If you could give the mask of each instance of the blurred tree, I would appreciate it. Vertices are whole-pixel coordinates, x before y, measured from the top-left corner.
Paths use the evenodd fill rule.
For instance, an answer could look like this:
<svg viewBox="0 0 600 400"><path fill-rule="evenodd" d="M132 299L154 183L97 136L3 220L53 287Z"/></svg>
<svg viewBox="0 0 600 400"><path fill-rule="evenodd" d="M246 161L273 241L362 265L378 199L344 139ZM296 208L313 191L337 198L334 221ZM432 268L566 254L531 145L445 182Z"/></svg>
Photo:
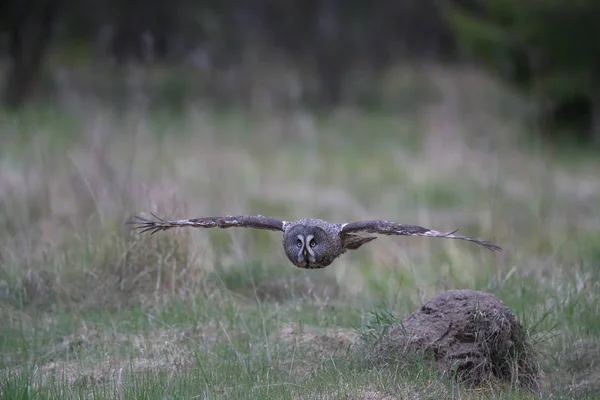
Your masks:
<svg viewBox="0 0 600 400"><path fill-rule="evenodd" d="M374 2L363 0L208 0L142 0L97 2L90 0L1 0L0 30L6 34L9 44L5 52L11 60L11 67L7 75L4 97L6 104L17 107L27 99L43 65L44 55L52 43L66 54L91 53L93 48L101 48L103 56L116 60L118 65L134 62L151 62L157 60L179 64L191 55L201 53L217 71L240 65L245 50L258 44L262 49L281 52L291 61L316 71L319 90L311 101L320 105L334 105L343 100L345 81L349 72L358 67L365 69L374 80L382 68L399 59L418 57L436 58L448 54L450 36L436 0L408 1L378 0Z"/></svg>
<svg viewBox="0 0 600 400"><path fill-rule="evenodd" d="M0 12L0 22L7 34L8 40L7 51L10 59L10 63L7 71L4 95L4 104L12 108L19 107L30 94L43 63L45 54L50 42L60 5L59 0L5 0L1 3Z"/></svg>
<svg viewBox="0 0 600 400"><path fill-rule="evenodd" d="M576 0L569 2L561 0L487 0L461 4L449 3L446 14L460 49L477 60L486 64L501 75L515 83L540 104L542 125L551 129L559 127L584 128L587 135L600 143L600 23L600 2L593 0Z"/></svg>

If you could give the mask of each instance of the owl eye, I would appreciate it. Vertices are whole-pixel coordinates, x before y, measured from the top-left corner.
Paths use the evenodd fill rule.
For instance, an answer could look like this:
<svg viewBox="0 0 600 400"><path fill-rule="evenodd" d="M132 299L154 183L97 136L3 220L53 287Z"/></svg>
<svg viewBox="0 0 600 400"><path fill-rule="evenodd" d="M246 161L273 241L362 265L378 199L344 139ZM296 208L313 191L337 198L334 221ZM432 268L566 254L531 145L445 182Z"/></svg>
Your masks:
<svg viewBox="0 0 600 400"><path fill-rule="evenodd" d="M316 243L314 239L312 240L311 240L310 244L309 242L310 247L315 247L316 245Z"/></svg>
<svg viewBox="0 0 600 400"><path fill-rule="evenodd" d="M302 247L303 244L301 240L299 238L297 242L297 247L300 247L298 248Z"/></svg>

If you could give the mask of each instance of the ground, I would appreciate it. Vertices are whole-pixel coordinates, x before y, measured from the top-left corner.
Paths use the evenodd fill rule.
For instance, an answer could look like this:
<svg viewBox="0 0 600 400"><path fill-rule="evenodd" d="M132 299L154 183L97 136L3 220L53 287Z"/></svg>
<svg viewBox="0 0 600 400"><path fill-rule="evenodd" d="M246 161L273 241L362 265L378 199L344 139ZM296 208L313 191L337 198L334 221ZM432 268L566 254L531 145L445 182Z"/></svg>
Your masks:
<svg viewBox="0 0 600 400"><path fill-rule="evenodd" d="M193 105L179 114L138 108L115 110L83 97L66 105L34 105L18 114L0 115L0 390L3 398L167 398L304 399L527 398L596 398L600 393L600 348L598 242L600 184L598 156L581 149L549 148L532 132L524 102L485 77L471 72L436 74L428 80L433 98L381 113L344 109L323 116L307 112L215 111ZM416 311L437 294L452 289L472 289L493 294L511 311L535 352L545 384L535 391L512 384L484 381L473 387L441 375L435 364L417 359L376 362L360 351L394 331L399 321ZM167 219L256 212L289 220L310 216L338 222L361 219L382 218L481 237L505 248L496 254L471 243L431 238L381 237L357 251L345 254L325 270L307 271L296 268L286 260L278 233L237 230L185 230L161 232L153 236L133 234L123 223L133 215L153 212Z"/></svg>

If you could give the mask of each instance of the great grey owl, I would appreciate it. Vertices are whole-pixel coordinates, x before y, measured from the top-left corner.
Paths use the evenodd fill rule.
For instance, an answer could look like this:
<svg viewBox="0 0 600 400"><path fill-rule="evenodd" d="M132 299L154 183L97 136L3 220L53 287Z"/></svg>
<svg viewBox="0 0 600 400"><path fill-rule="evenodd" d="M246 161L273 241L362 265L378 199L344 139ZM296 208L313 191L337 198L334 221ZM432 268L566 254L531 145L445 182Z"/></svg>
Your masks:
<svg viewBox="0 0 600 400"><path fill-rule="evenodd" d="M332 223L320 219L306 218L291 222L258 215L249 215L210 217L169 221L161 219L152 214L155 219L151 220L137 216L129 223L140 229L140 233L149 232L153 233L178 227L214 228L213 227L223 228L240 227L283 232L283 246L288 259L297 267L309 269L319 269L329 266L335 259L348 250L354 250L377 238L373 236L359 236L354 233L362 232L378 234L435 237L464 240L476 243L494 251L502 250L499 246L480 240L455 234L456 231L445 233L413 225L408 225L382 220L368 220L345 223Z"/></svg>

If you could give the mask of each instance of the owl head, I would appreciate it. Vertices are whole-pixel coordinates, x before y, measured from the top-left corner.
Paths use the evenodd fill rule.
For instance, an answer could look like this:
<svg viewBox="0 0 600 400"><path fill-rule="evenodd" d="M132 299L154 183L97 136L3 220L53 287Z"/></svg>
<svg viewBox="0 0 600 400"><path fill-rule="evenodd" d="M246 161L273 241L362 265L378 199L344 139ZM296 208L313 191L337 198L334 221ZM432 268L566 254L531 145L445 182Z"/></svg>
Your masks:
<svg viewBox="0 0 600 400"><path fill-rule="evenodd" d="M307 269L322 268L328 266L339 253L335 250L340 247L339 240L339 236L330 234L320 227L302 224L298 224L290 229L284 236L283 242L286 255L291 262L298 267Z"/></svg>

